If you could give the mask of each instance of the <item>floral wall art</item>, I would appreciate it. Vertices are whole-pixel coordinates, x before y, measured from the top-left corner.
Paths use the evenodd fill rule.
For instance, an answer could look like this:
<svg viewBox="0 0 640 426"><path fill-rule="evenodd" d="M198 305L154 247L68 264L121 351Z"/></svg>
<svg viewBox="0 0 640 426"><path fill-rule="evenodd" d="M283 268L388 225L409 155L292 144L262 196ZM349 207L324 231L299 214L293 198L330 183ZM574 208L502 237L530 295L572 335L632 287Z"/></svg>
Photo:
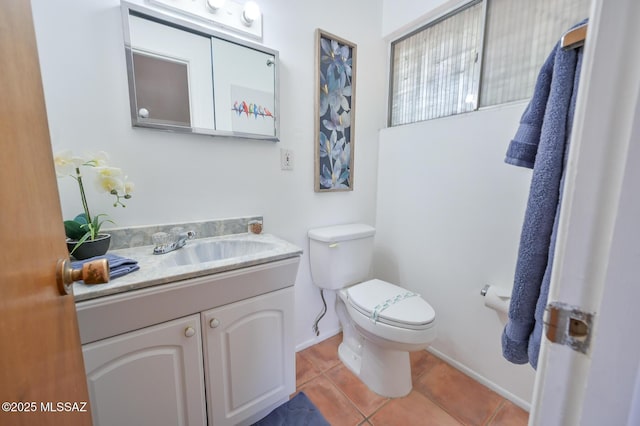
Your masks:
<svg viewBox="0 0 640 426"><path fill-rule="evenodd" d="M353 165L354 143L355 102L356 52L355 44L321 30L316 29L316 76L315 159L315 191L320 192L353 190Z"/></svg>

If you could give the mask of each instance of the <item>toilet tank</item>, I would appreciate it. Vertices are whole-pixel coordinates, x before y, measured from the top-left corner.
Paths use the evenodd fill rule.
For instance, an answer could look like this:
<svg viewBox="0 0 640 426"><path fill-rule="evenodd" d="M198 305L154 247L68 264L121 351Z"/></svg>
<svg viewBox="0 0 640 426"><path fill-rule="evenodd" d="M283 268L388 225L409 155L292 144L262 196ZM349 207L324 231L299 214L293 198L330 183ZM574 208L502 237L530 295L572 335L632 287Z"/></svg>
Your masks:
<svg viewBox="0 0 640 426"><path fill-rule="evenodd" d="M346 224L312 229L308 231L310 264L313 283L320 288L336 290L366 280L369 274L372 261L375 229L369 225L361 224Z"/></svg>

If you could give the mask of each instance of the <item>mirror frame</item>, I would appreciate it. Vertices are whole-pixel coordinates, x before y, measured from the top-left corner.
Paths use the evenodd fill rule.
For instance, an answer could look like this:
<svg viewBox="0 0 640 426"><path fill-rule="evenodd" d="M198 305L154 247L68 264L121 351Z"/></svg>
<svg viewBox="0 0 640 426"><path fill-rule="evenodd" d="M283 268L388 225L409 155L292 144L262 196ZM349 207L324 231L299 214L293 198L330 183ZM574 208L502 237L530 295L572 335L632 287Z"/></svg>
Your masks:
<svg viewBox="0 0 640 426"><path fill-rule="evenodd" d="M178 133L187 133L214 136L218 136L272 141L276 142L280 140L280 104L279 93L280 89L279 78L279 51L223 33L218 32L205 25L190 21L172 12L158 10L142 5L121 1L121 7L124 43L127 72L132 127L150 128ZM139 120L136 99L133 58L129 20L130 15L146 19L181 30L210 38L215 38L223 40L270 55L274 56L274 135L257 134L233 131L202 128L150 122Z"/></svg>

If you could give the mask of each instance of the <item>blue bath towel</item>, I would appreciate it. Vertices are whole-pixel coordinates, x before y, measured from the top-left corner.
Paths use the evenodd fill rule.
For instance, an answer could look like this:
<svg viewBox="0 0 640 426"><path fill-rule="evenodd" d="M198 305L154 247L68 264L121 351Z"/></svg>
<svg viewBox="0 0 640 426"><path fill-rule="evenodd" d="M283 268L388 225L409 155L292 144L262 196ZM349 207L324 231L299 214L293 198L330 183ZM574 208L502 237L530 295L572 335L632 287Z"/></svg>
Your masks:
<svg viewBox="0 0 640 426"><path fill-rule="evenodd" d="M560 211L564 171L566 162L582 58L582 48L563 50L558 42L542 67L536 83L534 94L522 117L519 128L507 151L505 162L518 166L533 168L529 197L522 230L507 324L502 335L503 356L512 363L523 364L528 362L536 369L543 326L542 322L549 290L558 220Z"/></svg>
<svg viewBox="0 0 640 426"><path fill-rule="evenodd" d="M109 273L110 279L113 279L141 269L140 268L137 261L135 260L108 253L107 254L78 261L71 262L71 264L74 269L81 268L83 264L94 260L103 259L107 259L109 263Z"/></svg>

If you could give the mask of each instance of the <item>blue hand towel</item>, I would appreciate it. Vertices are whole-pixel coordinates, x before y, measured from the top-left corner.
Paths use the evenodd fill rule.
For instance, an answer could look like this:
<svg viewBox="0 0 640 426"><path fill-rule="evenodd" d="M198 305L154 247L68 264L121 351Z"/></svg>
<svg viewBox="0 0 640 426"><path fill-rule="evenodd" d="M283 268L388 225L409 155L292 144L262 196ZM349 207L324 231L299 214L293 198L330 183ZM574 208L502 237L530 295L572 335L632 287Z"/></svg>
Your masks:
<svg viewBox="0 0 640 426"><path fill-rule="evenodd" d="M78 261L71 262L71 264L74 269L81 268L83 264L94 260L103 259L107 259L109 263L109 273L110 279L113 279L141 269L140 268L137 261L127 258L108 253L107 254Z"/></svg>
<svg viewBox="0 0 640 426"><path fill-rule="evenodd" d="M560 207L564 172L569 145L569 137L574 111L582 57L582 49L563 50L558 42L542 67L536 83L533 97L523 114L519 128L507 151L505 162L519 166L533 168L530 190L521 236L509 314L509 320L502 335L503 356L512 363L523 364L528 362L536 369L542 331L542 321L548 295Z"/></svg>

